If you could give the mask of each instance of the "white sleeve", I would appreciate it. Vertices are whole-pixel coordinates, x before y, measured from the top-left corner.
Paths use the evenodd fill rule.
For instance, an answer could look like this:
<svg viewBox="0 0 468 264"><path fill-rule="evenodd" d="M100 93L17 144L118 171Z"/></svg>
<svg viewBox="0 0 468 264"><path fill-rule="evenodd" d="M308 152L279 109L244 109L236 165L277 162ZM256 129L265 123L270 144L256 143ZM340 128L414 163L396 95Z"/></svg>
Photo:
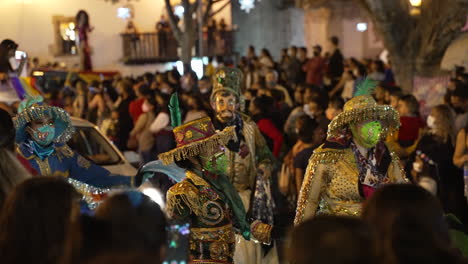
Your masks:
<svg viewBox="0 0 468 264"><path fill-rule="evenodd" d="M157 133L163 129L167 126L168 126L170 121L168 113L162 112L160 113L159 113L153 122L150 127L150 131L154 134L155 133Z"/></svg>

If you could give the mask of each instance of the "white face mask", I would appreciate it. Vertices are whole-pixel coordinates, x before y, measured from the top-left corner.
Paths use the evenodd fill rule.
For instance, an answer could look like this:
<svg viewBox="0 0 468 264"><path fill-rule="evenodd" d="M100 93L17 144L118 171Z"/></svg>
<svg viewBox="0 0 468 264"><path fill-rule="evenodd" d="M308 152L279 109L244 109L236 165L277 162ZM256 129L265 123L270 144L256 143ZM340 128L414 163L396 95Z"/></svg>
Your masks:
<svg viewBox="0 0 468 264"><path fill-rule="evenodd" d="M311 105L305 104L303 106L303 110L305 114L309 116L310 118L314 118L314 112L311 111L310 106Z"/></svg>
<svg viewBox="0 0 468 264"><path fill-rule="evenodd" d="M427 126L430 128L434 128L435 124L435 118L433 116L429 115L427 118Z"/></svg>

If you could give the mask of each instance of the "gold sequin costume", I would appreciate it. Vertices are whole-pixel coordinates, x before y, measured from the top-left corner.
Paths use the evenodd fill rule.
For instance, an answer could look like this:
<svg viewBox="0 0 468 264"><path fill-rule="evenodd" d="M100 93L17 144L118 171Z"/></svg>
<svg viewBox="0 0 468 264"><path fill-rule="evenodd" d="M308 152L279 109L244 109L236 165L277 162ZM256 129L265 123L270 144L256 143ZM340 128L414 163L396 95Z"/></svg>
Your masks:
<svg viewBox="0 0 468 264"><path fill-rule="evenodd" d="M350 146L343 143L350 140L349 125L371 120L379 120L384 128L379 138L384 139L390 133L398 129L399 125L399 115L391 106L377 105L374 99L369 95L361 95L353 98L345 104L344 111L333 120L328 127L328 142L316 149L309 161L302 185L298 201L296 215L294 223L296 225L318 214L325 214L359 216L361 212L361 206L364 199L360 189L359 170L355 155ZM388 158L388 163L385 171L388 183L401 183L406 182L404 172L395 153L385 147Z"/></svg>

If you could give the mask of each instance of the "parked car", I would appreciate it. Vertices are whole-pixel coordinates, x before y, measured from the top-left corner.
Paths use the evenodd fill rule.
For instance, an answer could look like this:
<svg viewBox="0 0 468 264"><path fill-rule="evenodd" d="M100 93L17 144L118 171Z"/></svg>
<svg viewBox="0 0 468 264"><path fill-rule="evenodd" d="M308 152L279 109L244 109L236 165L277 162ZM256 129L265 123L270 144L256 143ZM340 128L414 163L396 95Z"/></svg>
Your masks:
<svg viewBox="0 0 468 264"><path fill-rule="evenodd" d="M73 117L71 119L73 125L76 130L72 138L67 144L75 151L92 162L105 168L113 174L128 176L134 176L137 174L137 170L132 166L118 149L95 125L85 120Z"/></svg>

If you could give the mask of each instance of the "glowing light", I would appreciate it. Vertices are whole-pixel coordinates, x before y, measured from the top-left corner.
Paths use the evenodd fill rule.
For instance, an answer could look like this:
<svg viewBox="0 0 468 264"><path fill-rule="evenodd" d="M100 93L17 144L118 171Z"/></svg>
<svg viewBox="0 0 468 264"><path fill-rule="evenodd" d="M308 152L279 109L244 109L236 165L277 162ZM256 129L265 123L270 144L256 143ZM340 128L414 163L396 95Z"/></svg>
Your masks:
<svg viewBox="0 0 468 264"><path fill-rule="evenodd" d="M414 7L420 7L422 3L422 0L409 0L410 4Z"/></svg>
<svg viewBox="0 0 468 264"><path fill-rule="evenodd" d="M251 9L253 9L255 6L255 0L239 0L241 10L243 10L247 13L249 13Z"/></svg>
<svg viewBox="0 0 468 264"><path fill-rule="evenodd" d="M356 30L360 32L364 32L368 29L367 24L368 23L366 23L360 22L362 23L357 23L356 26Z"/></svg>
<svg viewBox="0 0 468 264"><path fill-rule="evenodd" d="M149 197L155 202L162 208L166 207L165 206L164 201L162 195L157 189L148 187L148 188L143 189L143 191L142 192Z"/></svg>
<svg viewBox="0 0 468 264"><path fill-rule="evenodd" d="M126 7L121 7L117 9L117 17L118 17L125 20L126 19L132 18L131 17L131 12L130 8Z"/></svg>
<svg viewBox="0 0 468 264"><path fill-rule="evenodd" d="M183 16L184 12L185 11L183 6L181 5L177 5L174 9L174 14L179 17L179 18Z"/></svg>
<svg viewBox="0 0 468 264"><path fill-rule="evenodd" d="M31 74L34 76L44 76L44 72L40 71L35 71Z"/></svg>

